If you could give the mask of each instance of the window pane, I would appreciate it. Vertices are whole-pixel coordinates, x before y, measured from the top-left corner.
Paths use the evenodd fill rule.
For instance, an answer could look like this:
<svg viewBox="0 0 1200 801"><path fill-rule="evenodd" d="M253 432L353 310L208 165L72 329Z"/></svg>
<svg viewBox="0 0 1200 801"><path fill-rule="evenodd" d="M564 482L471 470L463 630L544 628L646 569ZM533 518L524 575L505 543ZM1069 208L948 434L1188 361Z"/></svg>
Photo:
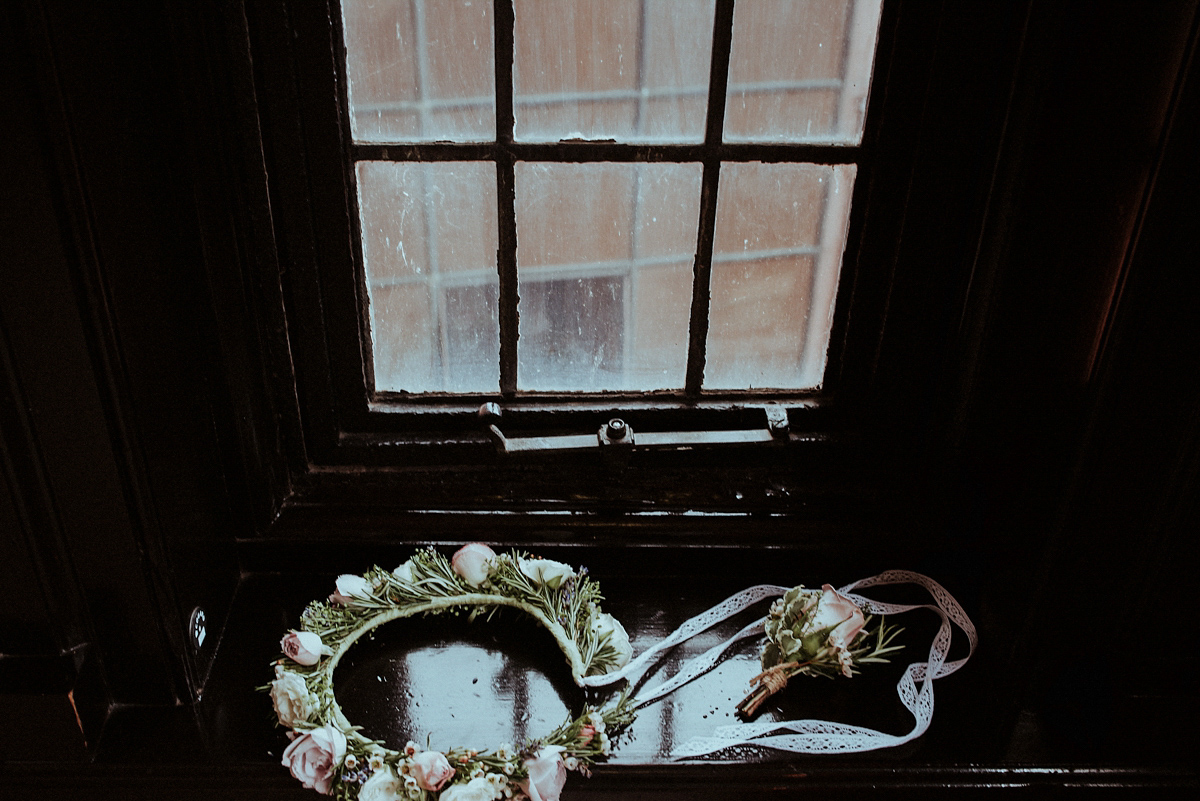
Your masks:
<svg viewBox="0 0 1200 801"><path fill-rule="evenodd" d="M499 387L499 358L496 209L496 181L494 164L479 162L404 163L367 161L356 164L364 264L366 273L376 389L382 391L495 393Z"/></svg>
<svg viewBox="0 0 1200 801"><path fill-rule="evenodd" d="M515 0L514 87L515 138L519 141L558 141L562 139L616 140L622 142L699 142L703 140L715 0Z"/></svg>
<svg viewBox="0 0 1200 801"><path fill-rule="evenodd" d="M494 68L491 0L342 0L353 140L371 143L445 141L474 142L495 140Z"/></svg>
<svg viewBox="0 0 1200 801"><path fill-rule="evenodd" d="M686 368L692 265L695 250L701 179L700 164L555 164L519 162L516 166L517 255L520 322L518 349L518 388L524 390L644 390L682 387Z"/></svg>
<svg viewBox="0 0 1200 801"><path fill-rule="evenodd" d="M783 389L815 388L821 384L855 173L855 165L724 163L721 171L712 271L710 316L704 385L708 389L778 388Z"/></svg>
<svg viewBox="0 0 1200 801"><path fill-rule="evenodd" d="M861 140L881 5L881 0L739 0L735 7L724 133L726 142L790 142L858 144Z"/></svg>

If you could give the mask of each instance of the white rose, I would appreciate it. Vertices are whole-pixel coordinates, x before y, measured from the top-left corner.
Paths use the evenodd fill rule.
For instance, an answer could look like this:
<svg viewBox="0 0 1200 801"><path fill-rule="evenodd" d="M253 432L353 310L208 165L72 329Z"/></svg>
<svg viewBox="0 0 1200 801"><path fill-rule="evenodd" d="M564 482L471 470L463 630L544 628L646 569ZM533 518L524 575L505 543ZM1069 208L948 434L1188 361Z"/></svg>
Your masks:
<svg viewBox="0 0 1200 801"><path fill-rule="evenodd" d="M308 690L306 683L302 677L295 673L283 670L282 666L276 665L276 679L272 682L270 692L279 722L284 726L294 729L295 723L307 720L317 700Z"/></svg>
<svg viewBox="0 0 1200 801"><path fill-rule="evenodd" d="M403 783L390 766L384 766L375 771L367 781L361 787L358 795L359 801L400 801L406 797L403 790Z"/></svg>
<svg viewBox="0 0 1200 801"><path fill-rule="evenodd" d="M364 599L371 595L371 588L366 579L361 576L350 574L343 574L336 580L336 591L329 596L329 601L342 605L349 605L354 598Z"/></svg>
<svg viewBox="0 0 1200 801"><path fill-rule="evenodd" d="M558 589L567 578L576 576L574 570L570 566L560 562L542 559L527 559L521 558L519 562L519 568L523 574L536 583L544 584L553 589Z"/></svg>
<svg viewBox="0 0 1200 801"><path fill-rule="evenodd" d="M562 757L563 748L559 746L543 746L533 757L525 760L523 764L527 771L528 778L518 783L522 790L533 801L558 801L567 777L567 770Z"/></svg>
<svg viewBox="0 0 1200 801"><path fill-rule="evenodd" d="M439 801L493 801L497 795L497 785L489 781L487 776L479 776L464 784L456 784L444 789L439 797Z"/></svg>
<svg viewBox="0 0 1200 801"><path fill-rule="evenodd" d="M413 561L410 559L393 570L393 575L399 580L410 584L415 582L415 577L413 571Z"/></svg>
<svg viewBox="0 0 1200 801"><path fill-rule="evenodd" d="M620 622L608 613L599 613L592 618L591 628L598 636L601 643L607 637L610 645L617 651L617 657L615 663L615 668L624 667L630 660L632 656L632 647L627 633Z"/></svg>

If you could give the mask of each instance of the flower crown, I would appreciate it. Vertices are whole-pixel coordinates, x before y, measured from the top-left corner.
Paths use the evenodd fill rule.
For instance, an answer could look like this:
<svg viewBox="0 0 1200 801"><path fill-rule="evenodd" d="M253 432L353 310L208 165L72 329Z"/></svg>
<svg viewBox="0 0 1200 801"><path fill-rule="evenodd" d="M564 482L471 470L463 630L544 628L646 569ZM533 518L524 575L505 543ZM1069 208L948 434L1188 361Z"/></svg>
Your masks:
<svg viewBox="0 0 1200 801"><path fill-rule="evenodd" d="M274 662L275 680L262 688L270 693L279 723L291 730L282 763L307 787L348 800L477 801L527 797L533 801L557 801L569 769L589 775L589 766L612 751L612 738L634 720L633 706L624 694L604 709L589 707L546 737L484 750L456 747L444 752L426 750L411 742L398 752L364 736L347 720L334 696L332 678L339 660L359 637L384 623L404 617L469 610L471 618L503 606L518 608L538 620L554 637L567 660L575 683L582 686L584 678L616 671L629 662L632 652L628 636L618 620L600 610L601 595L597 583L565 564L513 552L501 555L477 542L460 548L449 561L432 547L422 550L391 572L376 567L362 576L341 575L327 601L312 601L301 615L301 629L287 632L280 643L284 656Z"/></svg>

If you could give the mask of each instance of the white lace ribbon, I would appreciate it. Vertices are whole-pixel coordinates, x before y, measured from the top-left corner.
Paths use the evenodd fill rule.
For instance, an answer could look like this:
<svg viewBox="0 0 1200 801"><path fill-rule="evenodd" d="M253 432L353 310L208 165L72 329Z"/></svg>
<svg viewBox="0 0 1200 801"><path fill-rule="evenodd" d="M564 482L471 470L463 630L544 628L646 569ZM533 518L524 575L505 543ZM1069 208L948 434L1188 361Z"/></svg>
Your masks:
<svg viewBox="0 0 1200 801"><path fill-rule="evenodd" d="M978 643L975 627L956 600L937 582L921 574L908 571L889 571L846 585L838 590L868 613L893 615L917 609L929 609L941 616L941 625L931 645L928 661L910 663L896 686L901 702L915 717L914 729L904 735L892 735L862 727L818 720L773 721L722 726L711 737L695 738L675 748L671 755L681 759L702 756L737 745L753 745L800 753L850 753L897 746L925 733L933 716L933 680L953 673L966 663ZM583 679L585 686L603 686L640 673L662 652L689 639L761 601L781 596L790 588L776 585L756 585L740 592L682 624L677 630L638 656L618 672ZM761 635L765 617L746 626L731 638L687 662L675 676L639 695L633 702L635 708L647 705L711 670L730 646L744 639ZM911 582L927 589L937 604L902 605L878 602L851 592L858 588ZM966 633L969 644L968 655L956 661L946 662L952 638L951 621Z"/></svg>
<svg viewBox="0 0 1200 801"><path fill-rule="evenodd" d="M875 614L897 614L917 609L930 609L940 616L941 624L930 648L928 661L909 663L896 687L902 704L914 715L915 722L911 731L903 735L893 735L866 728L820 720L803 720L736 724L718 728L711 737L695 738L677 747L671 755L681 759L706 755L732 746L745 745L759 746L799 753L840 753L861 752L900 745L921 736L928 728L932 719L934 705L933 680L953 673L966 663L977 645L977 634L973 624L956 600L938 583L924 575L908 571L889 571L848 585L838 590L866 611ZM882 603L851 592L855 588L903 583L917 584L927 589L937 604L906 605ZM969 649L967 656L950 662L946 661L952 638L951 621L967 635ZM920 691L915 685L921 681Z"/></svg>
<svg viewBox="0 0 1200 801"><path fill-rule="evenodd" d="M602 675L586 677L582 680L583 686L594 687L607 685L628 677L640 674L651 661L664 651L687 640L763 600L780 596L790 588L773 585L756 585L739 592L713 607L686 621L671 634L648 649L620 670ZM716 664L720 655L735 641L753 635L762 624L760 619L734 637L693 660L677 675L663 684L655 687L652 696L637 699L636 704L642 706L664 695L707 671ZM711 663L700 669L711 656Z"/></svg>

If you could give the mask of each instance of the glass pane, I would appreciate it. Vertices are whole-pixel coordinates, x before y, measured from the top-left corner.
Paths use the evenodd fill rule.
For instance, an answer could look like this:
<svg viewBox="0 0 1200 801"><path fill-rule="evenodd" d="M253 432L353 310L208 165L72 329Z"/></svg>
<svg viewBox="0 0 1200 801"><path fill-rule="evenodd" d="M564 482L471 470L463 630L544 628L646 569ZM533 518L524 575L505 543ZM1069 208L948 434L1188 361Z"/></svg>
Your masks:
<svg viewBox="0 0 1200 801"><path fill-rule="evenodd" d="M824 371L831 321L856 169L854 165L724 163L721 172L712 270L710 316L704 385L708 389L778 388L783 390L819 387Z"/></svg>
<svg viewBox="0 0 1200 801"><path fill-rule="evenodd" d="M702 142L704 131L715 0L515 0L514 91L515 138L519 141L545 142L565 139L614 140L622 142Z"/></svg>
<svg viewBox="0 0 1200 801"><path fill-rule="evenodd" d="M516 168L517 261L520 314L518 353L518 388L524 390L645 390L682 387L686 368L692 265L696 244L701 178L701 164L554 164L518 162Z"/></svg>
<svg viewBox="0 0 1200 801"><path fill-rule="evenodd" d="M406 163L366 161L356 164L364 263L367 282L376 391L493 393L499 390L499 351L495 167L492 163L474 162Z"/></svg>
<svg viewBox="0 0 1200 801"><path fill-rule="evenodd" d="M882 0L739 0L735 7L724 133L726 142L788 142L858 144L861 139Z"/></svg>
<svg viewBox="0 0 1200 801"><path fill-rule="evenodd" d="M494 56L491 0L342 0L352 134L355 141L369 143L447 141L472 142L495 140Z"/></svg>

